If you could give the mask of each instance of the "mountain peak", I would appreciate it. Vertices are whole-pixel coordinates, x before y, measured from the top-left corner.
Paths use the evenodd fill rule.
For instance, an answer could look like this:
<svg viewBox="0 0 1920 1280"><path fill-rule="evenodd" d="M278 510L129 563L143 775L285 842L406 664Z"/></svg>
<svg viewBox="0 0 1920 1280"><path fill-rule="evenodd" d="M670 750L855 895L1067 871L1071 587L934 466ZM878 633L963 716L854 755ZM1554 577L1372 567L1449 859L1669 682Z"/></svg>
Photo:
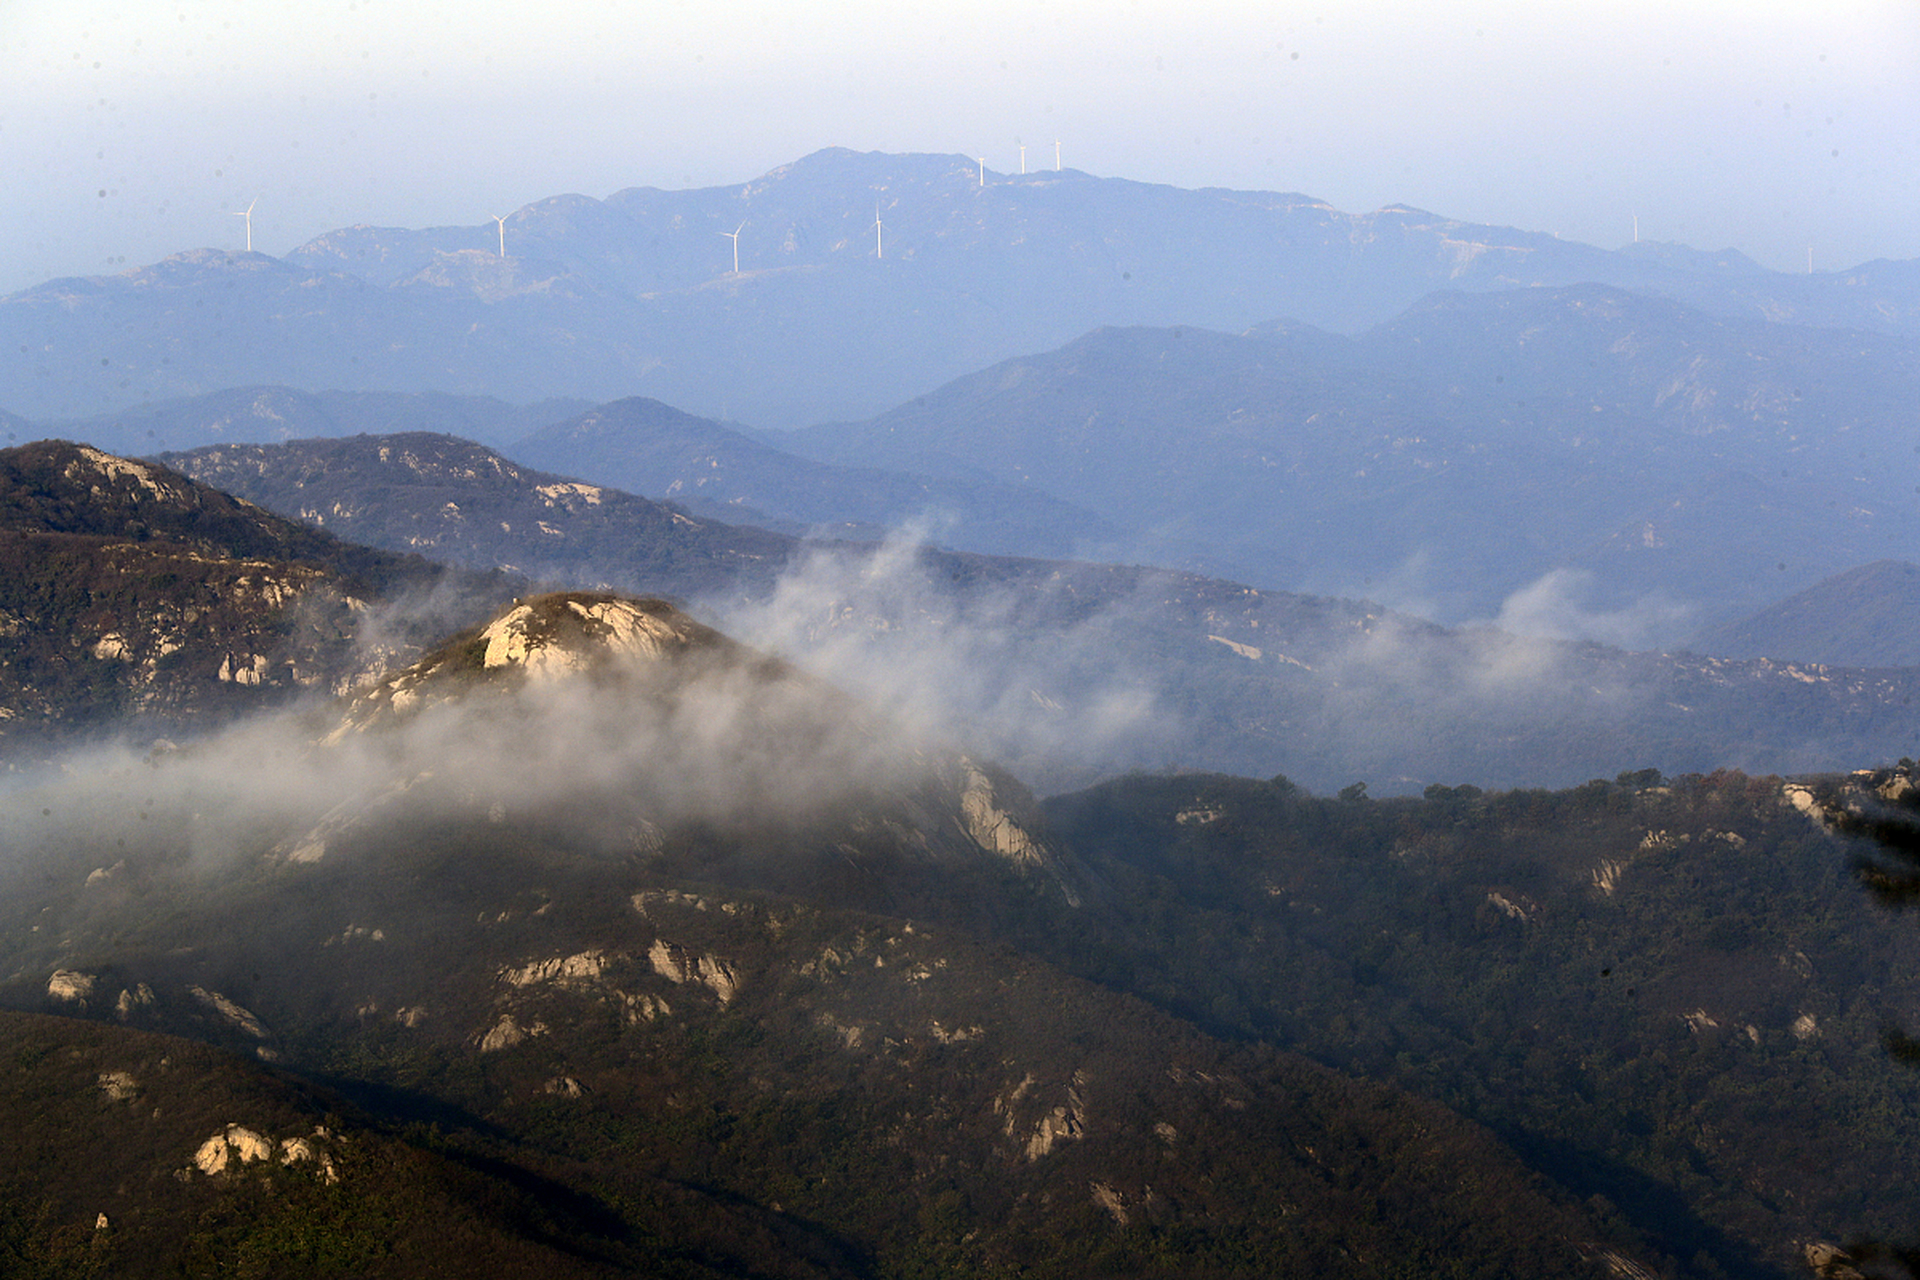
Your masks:
<svg viewBox="0 0 1920 1280"><path fill-rule="evenodd" d="M409 667L390 674L354 698L342 723L328 737L332 742L462 695L475 685L557 680L569 677L626 672L702 650L716 650L729 644L720 634L692 620L664 600L599 592L567 591L517 599L483 625L465 631Z"/></svg>
<svg viewBox="0 0 1920 1280"><path fill-rule="evenodd" d="M664 601L567 591L518 601L481 629L483 670L518 666L532 676L580 671L607 659L656 660L675 650L704 642L703 629Z"/></svg>

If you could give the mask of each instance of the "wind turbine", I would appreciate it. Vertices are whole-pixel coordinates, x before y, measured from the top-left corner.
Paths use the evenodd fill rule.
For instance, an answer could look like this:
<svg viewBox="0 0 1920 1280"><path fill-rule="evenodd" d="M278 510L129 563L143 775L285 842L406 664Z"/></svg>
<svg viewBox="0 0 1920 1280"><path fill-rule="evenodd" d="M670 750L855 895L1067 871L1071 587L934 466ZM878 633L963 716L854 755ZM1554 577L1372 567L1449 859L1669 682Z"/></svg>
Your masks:
<svg viewBox="0 0 1920 1280"><path fill-rule="evenodd" d="M503 262L505 258L504 247L504 226L505 216L489 215L498 224L499 240L499 256Z"/></svg>
<svg viewBox="0 0 1920 1280"><path fill-rule="evenodd" d="M883 260L882 224L880 216L880 210L878 202L876 202L876 216L874 226L876 234L876 260Z"/></svg>
<svg viewBox="0 0 1920 1280"><path fill-rule="evenodd" d="M717 234L730 237L733 243L733 274L739 274L738 255L738 238L745 225L744 219L734 232L729 233L722 231Z"/></svg>
<svg viewBox="0 0 1920 1280"><path fill-rule="evenodd" d="M1055 143L1056 163L1055 168L1057 172L1061 170L1061 145L1058 139Z"/></svg>
<svg viewBox="0 0 1920 1280"><path fill-rule="evenodd" d="M1020 155L1021 175L1027 174L1026 159L1026 148L1024 144L1019 147Z"/></svg>
<svg viewBox="0 0 1920 1280"><path fill-rule="evenodd" d="M243 211L229 211L231 216L242 216L246 221L246 250L251 253L251 228L250 215L257 202L257 196L254 201L250 203L247 209Z"/></svg>
<svg viewBox="0 0 1920 1280"><path fill-rule="evenodd" d="M978 160L980 171L980 186L984 188L984 157L980 157Z"/></svg>

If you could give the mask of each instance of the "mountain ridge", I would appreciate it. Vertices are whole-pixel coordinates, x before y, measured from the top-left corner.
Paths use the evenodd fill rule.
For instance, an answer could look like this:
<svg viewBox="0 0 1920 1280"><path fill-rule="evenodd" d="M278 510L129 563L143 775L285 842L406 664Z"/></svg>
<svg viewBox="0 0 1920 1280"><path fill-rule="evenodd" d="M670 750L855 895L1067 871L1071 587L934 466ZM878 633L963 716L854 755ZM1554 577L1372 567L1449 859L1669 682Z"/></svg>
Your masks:
<svg viewBox="0 0 1920 1280"><path fill-rule="evenodd" d="M1386 601L1449 623L1494 619L1510 597L1556 570L1579 570L1596 579L1594 608L1625 610L1656 591L1698 614L1649 628L1641 643L1667 644L1920 534L1909 485L1911 448L1900 424L1920 386L1920 349L1912 341L1710 317L1677 303L1593 284L1486 294L1435 294L1378 328L1349 339L1288 324L1235 335L1192 328L1102 327L1062 347L994 364L862 422L820 424L789 436L796 452L951 474L984 474L1080 504L1122 528L1120 542L1094 553L1173 565L1268 586L1357 596L1396 587ZM1764 489L1773 517L1760 521L1730 505L1663 555L1635 555L1625 534L1732 470Z"/></svg>
<svg viewBox="0 0 1920 1280"><path fill-rule="evenodd" d="M635 499L634 528L622 527L623 498L612 491L562 509L508 463L473 446L431 437L414 448L447 447L451 470L478 470L504 486L492 498L426 482L397 448L376 468L379 441L269 446L241 451L248 462L223 480L296 516L306 507L366 511L360 494L378 487L393 519L334 522L342 532L396 547L432 528L439 553L472 565L533 562L524 545L571 547L571 584L680 596L725 628L815 667L849 689L933 723L959 727L1043 791L1067 790L1127 769L1203 768L1267 776L1279 771L1327 792L1366 778L1379 790L1414 790L1461 772L1492 785L1567 785L1614 770L1622 756L1680 773L1730 767L1792 773L1914 753L1914 735L1902 706L1917 675L1614 648L1540 639L1479 627L1450 630L1365 602L1259 590L1229 581L1135 567L984 557L915 544L797 544L766 537L765 558L714 561L672 549L698 531ZM208 479L222 478L184 457L178 464ZM447 503L472 511L472 520L448 517ZM1551 595L1531 605L1551 616Z"/></svg>
<svg viewBox="0 0 1920 1280"><path fill-rule="evenodd" d="M0 737L19 749L15 766L33 752L73 737L141 724L148 736L188 732L255 708L294 701L314 689L342 687L501 586L485 576L447 570L419 559L347 543L150 463L118 458L88 446L53 441L0 449L0 718ZM416 601L412 622L380 609L403 598Z"/></svg>
<svg viewBox="0 0 1920 1280"><path fill-rule="evenodd" d="M1692 645L1702 650L1744 656L1762 652L1798 660L1866 667L1903 667L1920 665L1920 642L1914 638L1912 620L1920 606L1920 567L1908 561L1887 559L1864 564L1825 579L1748 618L1730 623L1695 638Z"/></svg>

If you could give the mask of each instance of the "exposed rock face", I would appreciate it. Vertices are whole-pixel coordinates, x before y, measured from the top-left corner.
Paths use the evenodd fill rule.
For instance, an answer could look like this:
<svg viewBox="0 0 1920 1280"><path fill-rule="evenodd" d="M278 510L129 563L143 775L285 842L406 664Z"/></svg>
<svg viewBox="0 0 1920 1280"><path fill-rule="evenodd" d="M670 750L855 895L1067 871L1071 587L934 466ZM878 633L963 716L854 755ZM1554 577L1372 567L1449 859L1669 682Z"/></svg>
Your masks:
<svg viewBox="0 0 1920 1280"><path fill-rule="evenodd" d="M1811 1241L1804 1245L1803 1253L1808 1267L1819 1280L1865 1280L1865 1273L1855 1266L1856 1259L1846 1250L1836 1244L1820 1241ZM1903 1268L1898 1272L1875 1270L1876 1275L1907 1274Z"/></svg>
<svg viewBox="0 0 1920 1280"><path fill-rule="evenodd" d="M481 1036L478 1046L481 1052L496 1052L522 1043L528 1038L528 1032L522 1029L511 1015L502 1015L496 1024Z"/></svg>
<svg viewBox="0 0 1920 1280"><path fill-rule="evenodd" d="M263 1024L249 1011L217 992L209 991L198 986L190 986L189 993L199 1002L217 1014L230 1025L257 1040L266 1040L269 1034Z"/></svg>
<svg viewBox="0 0 1920 1280"><path fill-rule="evenodd" d="M130 1072L123 1071L100 1072L98 1079L101 1092L108 1101L124 1101L134 1096L138 1087L137 1082Z"/></svg>
<svg viewBox="0 0 1920 1280"><path fill-rule="evenodd" d="M338 1182L338 1174L333 1160L325 1145L329 1135L325 1129L316 1129L311 1137L291 1136L276 1142L269 1136L245 1126L231 1124L204 1141L193 1156L192 1165L205 1175L215 1176L245 1165L275 1161L284 1166L312 1164L327 1183Z"/></svg>
<svg viewBox="0 0 1920 1280"><path fill-rule="evenodd" d="M657 938L648 952L648 959L656 973L677 984L704 986L713 992L725 1006L738 992L738 977L732 965L716 956L695 954L676 944Z"/></svg>
<svg viewBox="0 0 1920 1280"><path fill-rule="evenodd" d="M519 665L535 676L580 671L593 662L613 658L657 659L674 647L688 642L692 632L675 625L676 615L651 611L636 601L615 597L594 600L563 596L558 609L520 602L485 626L480 633L485 645L482 666L487 669ZM592 639L593 644L566 643L574 629Z"/></svg>
<svg viewBox="0 0 1920 1280"><path fill-rule="evenodd" d="M47 988L48 995L54 999L67 1002L84 1002L90 998L96 985L96 976L72 970L58 970L51 975Z"/></svg>
<svg viewBox="0 0 1920 1280"><path fill-rule="evenodd" d="M693 621L664 601L585 592L567 592L519 600L479 628L454 638L418 663L379 680L354 697L332 740L376 727L503 680L556 680L570 676L629 673L636 664L657 663L709 650L725 649L747 655L717 633Z"/></svg>
<svg viewBox="0 0 1920 1280"><path fill-rule="evenodd" d="M1065 1091L1064 1100L1051 1106L1040 1103L1035 1115L1039 1081L1029 1072L1019 1083L994 1101L994 1110L1005 1117L1005 1131L1008 1137L1017 1139L1024 1132L1026 1136L1022 1148L1024 1158L1031 1163L1051 1154L1064 1142L1080 1139L1086 1135L1086 1112L1081 1090L1084 1082L1077 1072Z"/></svg>
<svg viewBox="0 0 1920 1280"><path fill-rule="evenodd" d="M540 983L554 982L569 985L577 985L596 979L605 971L608 961L606 953L596 950L576 955L535 962L504 972L502 976L511 986L524 987Z"/></svg>
<svg viewBox="0 0 1920 1280"><path fill-rule="evenodd" d="M970 761L963 761L966 771L966 785L961 797L961 809L968 834L983 849L1018 863L1036 865L1043 861L1041 850L1031 835L1010 815L997 805L992 781Z"/></svg>
<svg viewBox="0 0 1920 1280"><path fill-rule="evenodd" d="M233 1161L243 1164L271 1159L275 1149L271 1140L255 1131L239 1125L229 1125L222 1131L208 1138L194 1154L193 1163L204 1174L213 1175L224 1172Z"/></svg>

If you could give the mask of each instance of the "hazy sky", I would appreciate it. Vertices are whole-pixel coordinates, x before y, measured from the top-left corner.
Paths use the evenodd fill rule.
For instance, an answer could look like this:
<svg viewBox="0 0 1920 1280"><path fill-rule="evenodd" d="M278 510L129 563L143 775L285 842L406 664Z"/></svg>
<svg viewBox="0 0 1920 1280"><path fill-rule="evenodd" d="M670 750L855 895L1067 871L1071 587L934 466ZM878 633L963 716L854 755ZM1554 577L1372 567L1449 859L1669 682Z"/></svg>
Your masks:
<svg viewBox="0 0 1920 1280"><path fill-rule="evenodd" d="M190 247L243 247L249 201L256 249L277 254L344 224L475 225L552 193L738 184L821 147L967 153L1002 171L1051 166L1056 139L1070 168L1148 181L1306 192L1352 212L1397 203L1614 246L1630 239L1635 215L1643 238L1740 249L1779 269L1834 268L1877 257L1920 257L1920 4L1913 0L1498 0L1478 4L1377 0L1301 4L1175 0L978 0L929 13L876 0L530 3L514 0L0 0L0 293L56 276L120 271Z"/></svg>

